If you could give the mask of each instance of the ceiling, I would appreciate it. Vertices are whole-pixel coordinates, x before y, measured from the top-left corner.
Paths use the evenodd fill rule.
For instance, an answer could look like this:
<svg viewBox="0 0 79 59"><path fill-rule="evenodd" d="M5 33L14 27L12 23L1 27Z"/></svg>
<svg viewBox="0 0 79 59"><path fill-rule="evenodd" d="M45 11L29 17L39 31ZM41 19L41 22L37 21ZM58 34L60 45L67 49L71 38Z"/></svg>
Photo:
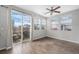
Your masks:
<svg viewBox="0 0 79 59"><path fill-rule="evenodd" d="M52 15L48 14L44 14L49 11L45 9L48 8L50 8L52 6L56 7L58 5L16 5L16 6L21 8L27 10L34 12L41 15L45 17L49 17ZM62 13L74 10L79 8L79 5L59 5L62 7L56 10L58 11L62 11L60 12ZM59 13L54 13L52 16L57 15Z"/></svg>

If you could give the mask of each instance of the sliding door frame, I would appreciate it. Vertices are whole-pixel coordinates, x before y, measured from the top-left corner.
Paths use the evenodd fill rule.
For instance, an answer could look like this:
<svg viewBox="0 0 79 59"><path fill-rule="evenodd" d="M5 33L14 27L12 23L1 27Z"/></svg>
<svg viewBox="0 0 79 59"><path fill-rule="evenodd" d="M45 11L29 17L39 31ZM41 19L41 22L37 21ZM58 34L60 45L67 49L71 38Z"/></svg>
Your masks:
<svg viewBox="0 0 79 59"><path fill-rule="evenodd" d="M24 12L20 12L22 11L16 9L11 9L10 13L12 10L14 10L22 13L20 14L22 15L26 14L24 15L29 15L31 17L30 20L30 24L31 22L30 27L30 31L29 29L30 33L29 36L30 34L29 41L32 41L33 35L33 30L32 32L33 29L32 24L33 24L32 20L33 22L32 17L33 16ZM21 42L18 42L21 43L25 42L25 39L23 42L23 16L22 17L22 23L21 30L21 34L22 38L21 36ZM13 44L13 23L11 18L11 27L12 40L12 46ZM11 17L11 13L10 16ZM17 44L18 44L18 43L17 43Z"/></svg>

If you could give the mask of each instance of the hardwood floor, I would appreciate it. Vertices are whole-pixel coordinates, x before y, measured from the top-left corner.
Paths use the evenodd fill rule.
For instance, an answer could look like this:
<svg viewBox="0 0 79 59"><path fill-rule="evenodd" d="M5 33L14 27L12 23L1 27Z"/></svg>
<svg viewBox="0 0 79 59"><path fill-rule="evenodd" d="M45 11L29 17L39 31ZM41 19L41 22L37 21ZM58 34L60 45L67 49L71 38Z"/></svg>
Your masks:
<svg viewBox="0 0 79 59"><path fill-rule="evenodd" d="M36 40L32 42L28 42L21 44L19 44L13 47L13 49L8 50L4 50L0 51L0 54L78 54L79 52L79 44L77 44L65 41L56 39L48 38L50 37L44 37L46 38L42 38L38 40Z"/></svg>

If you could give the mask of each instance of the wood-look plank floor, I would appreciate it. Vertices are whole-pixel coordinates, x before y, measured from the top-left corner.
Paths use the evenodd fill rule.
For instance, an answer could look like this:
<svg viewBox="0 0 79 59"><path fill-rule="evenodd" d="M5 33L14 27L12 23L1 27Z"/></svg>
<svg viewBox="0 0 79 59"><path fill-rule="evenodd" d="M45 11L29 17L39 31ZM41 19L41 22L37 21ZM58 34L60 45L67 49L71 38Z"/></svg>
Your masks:
<svg viewBox="0 0 79 59"><path fill-rule="evenodd" d="M65 41L56 39L48 38L50 37L44 37L46 38L42 38L38 40L36 40L32 42L28 42L21 44L19 44L13 47L13 49L8 50L4 50L0 51L0 54L78 54L79 52L79 44L77 44Z"/></svg>

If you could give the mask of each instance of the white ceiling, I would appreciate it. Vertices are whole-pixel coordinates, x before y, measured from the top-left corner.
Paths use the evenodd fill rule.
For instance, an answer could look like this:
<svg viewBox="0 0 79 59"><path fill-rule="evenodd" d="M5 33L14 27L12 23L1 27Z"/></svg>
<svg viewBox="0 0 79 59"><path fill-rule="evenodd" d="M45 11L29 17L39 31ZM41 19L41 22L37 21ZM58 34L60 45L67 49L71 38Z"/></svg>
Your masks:
<svg viewBox="0 0 79 59"><path fill-rule="evenodd" d="M45 16L46 11L47 12L49 11L45 9L48 8L50 8L52 6L56 7L56 5L16 5L16 6L26 10L28 10L36 13L46 17L50 17L50 14L46 14ZM79 8L79 5L62 5L60 6L62 7L57 10L62 12L60 13L62 13L74 10ZM57 13L55 13L51 16L56 15L57 15Z"/></svg>

